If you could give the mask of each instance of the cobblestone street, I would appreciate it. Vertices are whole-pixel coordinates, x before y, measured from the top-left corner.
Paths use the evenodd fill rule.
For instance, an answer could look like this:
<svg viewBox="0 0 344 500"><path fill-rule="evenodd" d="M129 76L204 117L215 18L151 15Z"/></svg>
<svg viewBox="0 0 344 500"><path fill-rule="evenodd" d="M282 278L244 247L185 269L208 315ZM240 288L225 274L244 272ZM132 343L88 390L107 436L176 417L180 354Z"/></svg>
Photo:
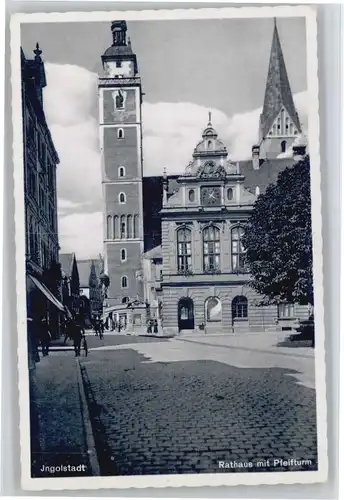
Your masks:
<svg viewBox="0 0 344 500"><path fill-rule="evenodd" d="M165 341L135 337L109 337L105 339L106 346L92 347L88 358L81 358L82 373L90 410L101 474L106 475L219 472L278 471L284 470L317 469L315 392L312 388L313 358L309 355L281 348L281 353L266 352L266 345L262 350L234 348L226 349L220 342L222 337L215 337L204 344L206 340L194 341L190 339ZM271 466L273 459L297 459L311 462L297 466ZM232 463L230 468L219 469L219 461ZM270 459L270 468L263 465L256 462ZM250 461L253 467L248 467L237 463ZM96 339L91 341L92 345L98 344Z"/></svg>
<svg viewBox="0 0 344 500"><path fill-rule="evenodd" d="M71 475L93 475L92 458L98 457L100 475L116 475L299 470L315 470L317 465L316 424L313 351L309 349L288 349L274 336L228 337L222 336L167 339L106 334L102 340L89 333L87 337L90 351L88 357L82 356L76 362L71 343L56 342L49 356L41 359L37 366L32 385L32 460L33 476L51 476L52 470L41 472L42 465L49 467L84 464L84 470ZM296 465L273 463L276 459L305 461ZM71 474L54 469L53 475L62 476ZM86 436L91 433L93 446ZM220 462L227 463L227 467L219 467Z"/></svg>

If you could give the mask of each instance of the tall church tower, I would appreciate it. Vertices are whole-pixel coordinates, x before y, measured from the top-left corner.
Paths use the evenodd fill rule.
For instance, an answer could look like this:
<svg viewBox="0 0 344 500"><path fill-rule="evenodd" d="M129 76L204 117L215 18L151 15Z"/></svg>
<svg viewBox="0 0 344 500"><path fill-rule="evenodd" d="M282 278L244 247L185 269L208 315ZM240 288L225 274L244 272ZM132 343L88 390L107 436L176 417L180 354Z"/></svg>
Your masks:
<svg viewBox="0 0 344 500"><path fill-rule="evenodd" d="M113 21L111 25L113 43L102 55L103 73L98 82L99 96L100 143L102 158L102 174L104 209L103 213L105 270L110 279L107 302L109 306L116 305L138 299L143 300L142 284L138 279L141 269L141 256L143 252L143 209L142 186L143 169L142 150L142 124L141 111L142 99L141 80L138 73L137 59L132 49L130 39L127 40L127 26L125 21Z"/></svg>
<svg viewBox="0 0 344 500"><path fill-rule="evenodd" d="M275 18L272 45L270 55L269 66L266 86L263 110L260 116L259 133L260 158L275 158L279 155L287 151L292 145L298 135L302 133L301 126L298 115L296 111L287 73Z"/></svg>

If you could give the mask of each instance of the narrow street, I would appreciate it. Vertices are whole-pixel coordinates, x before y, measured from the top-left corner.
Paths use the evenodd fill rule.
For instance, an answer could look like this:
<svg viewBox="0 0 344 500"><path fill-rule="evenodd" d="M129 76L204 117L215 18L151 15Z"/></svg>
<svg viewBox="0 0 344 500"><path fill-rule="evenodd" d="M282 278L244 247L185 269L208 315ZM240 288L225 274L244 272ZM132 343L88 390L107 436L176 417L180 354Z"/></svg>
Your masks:
<svg viewBox="0 0 344 500"><path fill-rule="evenodd" d="M271 337L254 335L244 346L238 337L215 336L208 338L163 339L106 334L103 341L93 335L88 336L89 355L76 361L70 346L53 348L52 352L37 368L37 374L57 364L65 369L54 379L58 387L62 376L75 385L77 365L80 361L83 390L86 398L100 474L105 475L236 472L316 469L316 424L313 351L308 348L293 348L274 346ZM63 423L64 413L54 413L57 457L59 446L68 438L68 427L72 425L80 430L80 417L76 404L67 410L66 399L62 405L71 422ZM274 459L306 461L306 465L271 465ZM86 444L75 444L80 456L90 455ZM45 415L45 425L51 437L51 415ZM231 463L231 468L219 468L220 461ZM270 468L256 462L270 459ZM92 474L92 467L88 464L84 475ZM249 460L253 466L244 466ZM73 381L68 371L73 372Z"/></svg>

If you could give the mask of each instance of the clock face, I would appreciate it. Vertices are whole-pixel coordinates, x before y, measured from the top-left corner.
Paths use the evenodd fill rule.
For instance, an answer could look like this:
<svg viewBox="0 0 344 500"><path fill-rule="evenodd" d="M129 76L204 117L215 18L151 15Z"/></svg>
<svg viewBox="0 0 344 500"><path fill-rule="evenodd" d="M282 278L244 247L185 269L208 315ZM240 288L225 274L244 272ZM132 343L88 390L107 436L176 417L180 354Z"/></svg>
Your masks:
<svg viewBox="0 0 344 500"><path fill-rule="evenodd" d="M221 205L221 188L217 186L214 186L210 187L203 187L201 190L201 200L203 205L208 206L212 206Z"/></svg>

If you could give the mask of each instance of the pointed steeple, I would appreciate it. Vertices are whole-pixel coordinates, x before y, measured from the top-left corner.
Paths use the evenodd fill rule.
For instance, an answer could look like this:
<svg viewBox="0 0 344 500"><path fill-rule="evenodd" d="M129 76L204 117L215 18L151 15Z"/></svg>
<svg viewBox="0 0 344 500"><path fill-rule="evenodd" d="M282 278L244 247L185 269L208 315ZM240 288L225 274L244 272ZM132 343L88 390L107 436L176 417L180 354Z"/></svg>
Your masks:
<svg viewBox="0 0 344 500"><path fill-rule="evenodd" d="M263 140L269 132L276 118L283 107L284 107L298 132L301 133L301 127L298 115L296 111L288 77L279 36L277 27L276 18L274 18L274 29L270 56L263 111L260 118L260 136Z"/></svg>

